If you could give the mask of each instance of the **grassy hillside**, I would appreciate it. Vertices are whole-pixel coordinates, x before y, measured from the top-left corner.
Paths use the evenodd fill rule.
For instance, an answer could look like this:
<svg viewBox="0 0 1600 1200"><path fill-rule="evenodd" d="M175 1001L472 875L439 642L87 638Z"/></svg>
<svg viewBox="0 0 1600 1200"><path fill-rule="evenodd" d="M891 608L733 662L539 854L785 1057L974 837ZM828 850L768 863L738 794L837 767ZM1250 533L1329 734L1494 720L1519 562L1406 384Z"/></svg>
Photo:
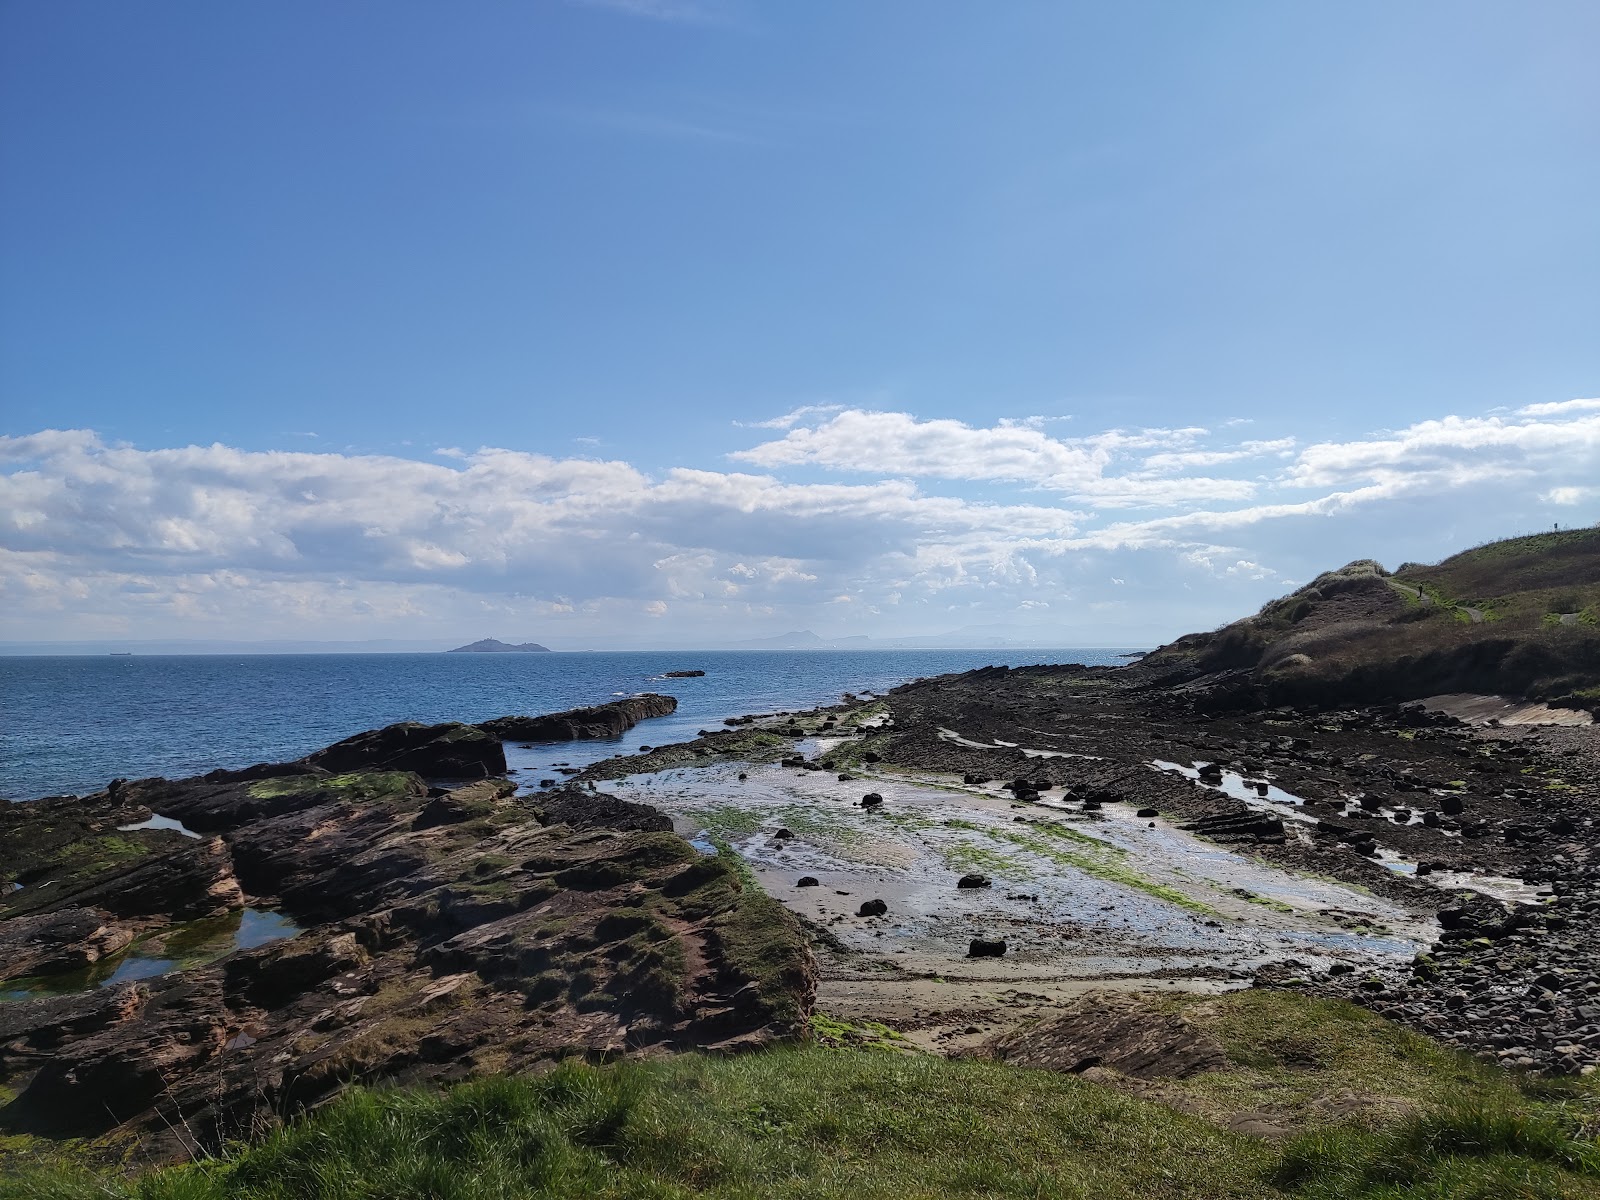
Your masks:
<svg viewBox="0 0 1600 1200"><path fill-rule="evenodd" d="M1351 702L1412 698L1457 691L1515 694L1581 707L1600 707L1600 527L1500 540L1463 552L1435 565L1405 564L1392 574L1375 562L1359 561L1322 576L1250 617L1208 634L1189 635L1147 657L1141 670L1195 674L1244 669L1270 702Z"/></svg>
<svg viewBox="0 0 1600 1200"><path fill-rule="evenodd" d="M388 1200L510 1200L514 1197L681 1198L1073 1197L1142 1200L1293 1197L1350 1200L1569 1200L1600 1195L1600 1157L1593 1140L1597 1092L1584 1082L1542 1096L1495 1068L1457 1057L1358 1008L1281 992L1171 999L1228 1049L1229 1066L1185 1080L1118 1086L1061 1074L879 1049L790 1048L722 1060L692 1056L598 1067L570 1063L540 1078L488 1079L446 1091L359 1092L224 1158L135 1178L35 1171L0 1180L4 1200ZM1286 1142L1232 1133L1223 1118L1242 1109L1262 1110L1304 1131Z"/></svg>

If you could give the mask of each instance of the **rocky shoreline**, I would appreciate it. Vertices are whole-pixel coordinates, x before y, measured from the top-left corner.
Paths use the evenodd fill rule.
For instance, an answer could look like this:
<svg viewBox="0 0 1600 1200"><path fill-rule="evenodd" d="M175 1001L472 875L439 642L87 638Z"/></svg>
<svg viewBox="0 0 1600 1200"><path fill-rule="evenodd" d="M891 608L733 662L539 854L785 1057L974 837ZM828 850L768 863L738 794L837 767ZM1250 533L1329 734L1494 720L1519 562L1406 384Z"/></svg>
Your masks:
<svg viewBox="0 0 1600 1200"><path fill-rule="evenodd" d="M520 797L506 774L501 742L477 727L400 725L351 738L299 761L179 780L117 781L97 795L0 806L0 854L8 880L0 901L0 988L16 998L0 1005L0 1129L13 1133L93 1139L110 1153L123 1146L145 1161L190 1157L318 1103L355 1081L448 1081L498 1071L525 1071L570 1055L648 1054L688 1048L741 1049L801 1037L811 1006L815 971L798 923L769 898L747 888L733 863L690 847L654 810L587 789L563 788ZM247 902L287 916L300 928L293 935L189 969L95 987L65 975L159 940L168 944Z"/></svg>
<svg viewBox="0 0 1600 1200"><path fill-rule="evenodd" d="M804 713L736 719L693 740L591 765L571 783L518 792L501 738L596 738L673 709L671 697L648 696L554 716L369 731L292 762L171 780L115 781L99 794L0 806L0 988L17 997L0 1004L0 1128L16 1133L90 1138L155 1161L191 1156L319 1103L354 1081L449 1081L584 1056L753 1048L805 1037L819 987L829 1012L872 1021L931 1050L1016 1057L1030 1022L1048 1021L1091 989L1274 987L1347 998L1485 1058L1547 1073L1590 1073L1600 1064L1598 728L1467 723L1422 704L1345 709L1218 707L1211 689L1179 686L1143 663L1120 668L986 668ZM793 864L843 816L879 821L878 870L920 847L947 855L949 880L928 878L924 927L903 925L905 902L804 883ZM698 796L719 786L801 797L814 822L781 829L762 816L739 847L690 843L698 822L640 797ZM292 935L154 976L85 983L107 964L174 950L195 928L246 906L281 914ZM1139 875L1139 837L1304 885L1301 905L1176 873ZM967 830L1039 856L1078 883L1054 908L1006 881L1007 860L973 858ZM1403 956L1371 913L1382 909L1432 933ZM1155 913L1194 948L1163 951L1125 915ZM1059 1054L1096 1060L1093 1021L1076 1020ZM1329 949L1262 963L1259 948L1287 940ZM1118 968L1119 937L1155 956L1135 971ZM1123 1022L1106 1024L1107 1052L1134 1037ZM1361 913L1317 898L1365 895ZM1046 961L1087 964L1046 979Z"/></svg>
<svg viewBox="0 0 1600 1200"><path fill-rule="evenodd" d="M693 742L594 765L581 778L600 780L724 761L762 761L823 779L841 770L880 778L917 777L1037 811L1096 821L1111 813L1150 815L1295 874L1336 879L1439 922L1433 942L1404 963L1283 960L1252 972L1256 983L1351 999L1467 1051L1517 1067L1555 1073L1593 1072L1600 1061L1600 865L1600 727L1590 724L1503 724L1491 714L1469 724L1426 702L1331 709L1217 705L1218 692L1238 694L1234 679L1176 686L1157 663L1119 668L993 668L905 685L873 705L852 704L710 732ZM1513 711L1512 703L1482 698L1474 712Z"/></svg>

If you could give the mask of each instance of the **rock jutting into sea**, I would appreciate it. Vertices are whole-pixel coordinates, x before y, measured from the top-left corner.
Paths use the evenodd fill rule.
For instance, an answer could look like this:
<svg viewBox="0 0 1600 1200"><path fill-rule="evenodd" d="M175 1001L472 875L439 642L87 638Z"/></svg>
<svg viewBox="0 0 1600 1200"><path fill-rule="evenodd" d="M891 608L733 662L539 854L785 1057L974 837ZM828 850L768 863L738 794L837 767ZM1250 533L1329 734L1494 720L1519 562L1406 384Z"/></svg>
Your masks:
<svg viewBox="0 0 1600 1200"><path fill-rule="evenodd" d="M601 739L618 737L641 721L671 714L677 710L677 700L673 697L655 693L644 693L605 704L540 716L505 716L478 723L477 727L495 737L510 741L548 742Z"/></svg>
<svg viewBox="0 0 1600 1200"><path fill-rule="evenodd" d="M300 761L178 779L119 780L98 794L0 806L0 996L0 1085L11 1098L0 1111L0 1129L59 1137L108 1137L148 1161L187 1157L322 1101L351 1082L443 1080L522 1068L575 1053L598 1055L692 1047L730 1051L800 1037L812 1003L815 969L797 921L767 896L747 889L729 861L697 852L652 808L578 786L519 797L494 737L471 725L398 725L352 737ZM169 947L246 902L287 915L298 934L176 973L95 987L64 975L158 941Z"/></svg>

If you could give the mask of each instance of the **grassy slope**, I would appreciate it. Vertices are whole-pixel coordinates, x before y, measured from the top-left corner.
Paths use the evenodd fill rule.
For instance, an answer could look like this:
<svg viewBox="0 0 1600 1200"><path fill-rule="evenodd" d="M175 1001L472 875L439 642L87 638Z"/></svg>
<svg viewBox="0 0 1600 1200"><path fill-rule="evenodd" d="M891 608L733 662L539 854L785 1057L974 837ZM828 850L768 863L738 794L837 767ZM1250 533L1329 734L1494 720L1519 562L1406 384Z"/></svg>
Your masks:
<svg viewBox="0 0 1600 1200"><path fill-rule="evenodd" d="M1143 669L1253 670L1258 684L1280 701L1409 699L1449 691L1505 692L1584 705L1600 703L1600 527L1508 539L1471 549L1430 567L1407 563L1391 577L1375 564L1359 563L1322 576L1291 595L1269 603L1259 613L1213 633L1188 636L1146 658ZM1578 614L1573 624L1560 623L1564 614Z"/></svg>
<svg viewBox="0 0 1600 1200"><path fill-rule="evenodd" d="M1595 1089L1578 1087L1554 1100L1531 1098L1498 1070L1462 1059L1356 1009L1281 993L1244 993L1190 1004L1191 1016L1219 1036L1235 1061L1230 1070L1173 1085L1192 1113L1070 1076L883 1050L783 1049L729 1059L689 1057L597 1067L569 1063L542 1078L494 1079L462 1085L446 1093L358 1092L226 1159L135 1179L35 1173L0 1183L0 1198L183 1200L375 1200L392 1197L484 1200L516 1197L743 1198L1080 1197L1167 1200L1178 1197L1533 1200L1600 1196L1600 1155L1579 1130L1594 1115ZM1318 1124L1285 1146L1229 1133L1202 1113L1273 1104L1313 1112L1315 1098L1351 1089L1395 1100L1412 1115Z"/></svg>
<svg viewBox="0 0 1600 1200"><path fill-rule="evenodd" d="M1399 580L1432 585L1460 602L1493 606L1498 599L1517 596L1531 601L1550 600L1549 606L1533 605L1531 615L1542 616L1544 612L1574 612L1600 601L1600 527L1539 534L1489 543L1458 554L1434 566L1405 565L1395 574Z"/></svg>

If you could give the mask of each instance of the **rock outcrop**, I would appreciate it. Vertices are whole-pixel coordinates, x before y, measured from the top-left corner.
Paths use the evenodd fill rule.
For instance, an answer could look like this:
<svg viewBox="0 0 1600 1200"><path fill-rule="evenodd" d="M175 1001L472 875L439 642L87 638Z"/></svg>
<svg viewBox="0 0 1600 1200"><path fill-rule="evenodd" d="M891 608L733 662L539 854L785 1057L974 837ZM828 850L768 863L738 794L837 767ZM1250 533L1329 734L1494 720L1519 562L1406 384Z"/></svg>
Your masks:
<svg viewBox="0 0 1600 1200"><path fill-rule="evenodd" d="M655 693L645 693L606 704L540 716L506 716L479 723L478 728L497 738L514 741L545 742L617 738L643 720L669 715L676 711L678 701L673 697Z"/></svg>
<svg viewBox="0 0 1600 1200"><path fill-rule="evenodd" d="M1140 997L1119 997L1108 993L1092 996L1076 1004L1058 1017L993 1038L972 1055L1022 1066L1077 1074L1098 1066L1140 1079L1182 1078L1229 1065L1226 1052L1220 1044L1179 1015L1163 1011Z"/></svg>
<svg viewBox="0 0 1600 1200"><path fill-rule="evenodd" d="M470 725L455 723L429 725L407 722L359 734L312 754L303 760L306 765L332 773L375 770L408 771L435 778L465 779L504 774L506 765L498 734Z"/></svg>
<svg viewBox="0 0 1600 1200"><path fill-rule="evenodd" d="M433 787L413 768L490 766L498 741L470 726L398 726L349 739L299 762L178 780L143 779L85 798L0 806L0 857L25 886L0 896L0 960L9 976L48 976L114 958L137 939L177 940L187 919L244 902L279 910L303 927L293 938L238 951L208 965L80 992L0 1004L0 1129L52 1136L108 1137L156 1160L186 1157L319 1102L352 1082L452 1080L486 1072L519 1071L559 1056L696 1048L735 1050L802 1035L814 993L814 966L796 919L762 893L746 891L731 865L693 849L655 809L577 786L521 797L504 777ZM203 836L167 829L119 830L156 811Z"/></svg>

